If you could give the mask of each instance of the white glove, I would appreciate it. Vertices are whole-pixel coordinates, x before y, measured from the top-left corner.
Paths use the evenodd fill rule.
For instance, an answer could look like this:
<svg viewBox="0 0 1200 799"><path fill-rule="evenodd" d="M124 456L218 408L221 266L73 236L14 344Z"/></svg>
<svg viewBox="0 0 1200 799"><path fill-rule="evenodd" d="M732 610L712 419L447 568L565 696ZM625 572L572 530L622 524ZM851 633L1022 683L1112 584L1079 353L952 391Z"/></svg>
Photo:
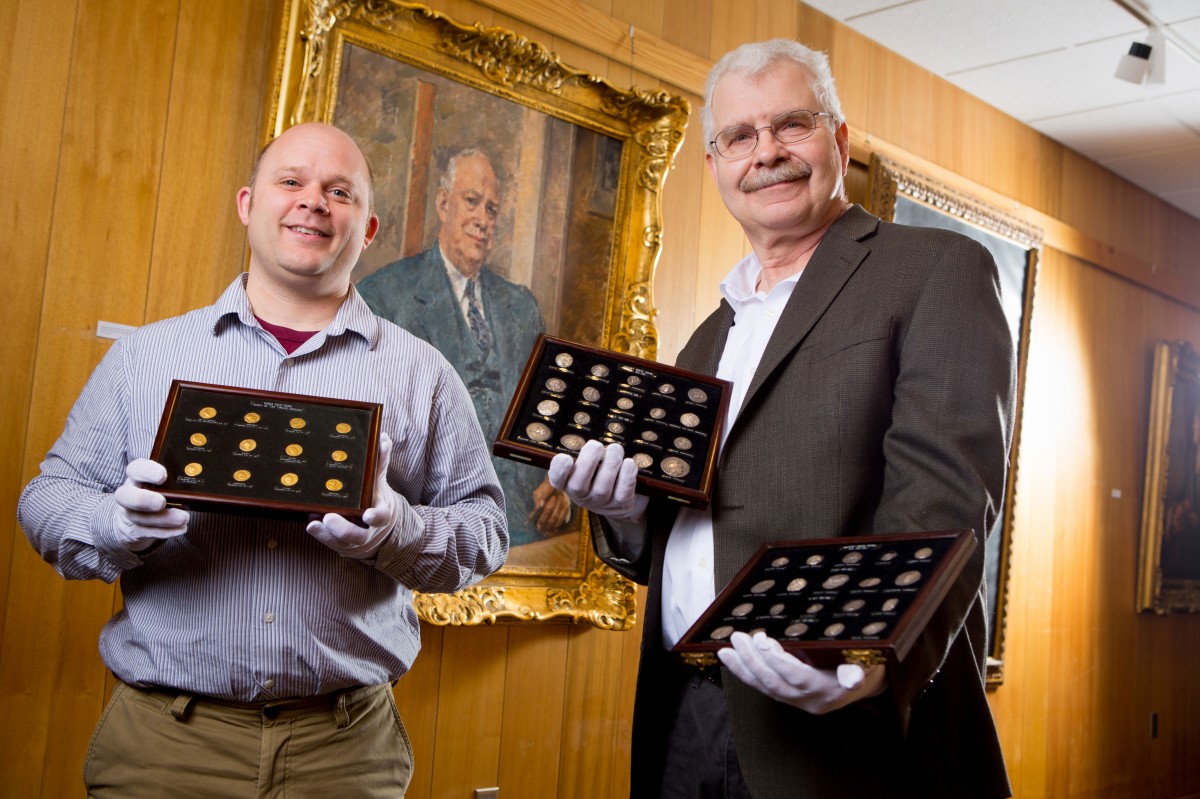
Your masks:
<svg viewBox="0 0 1200 799"><path fill-rule="evenodd" d="M648 502L648 497L635 493L638 468L632 459L625 458L622 446L616 443L609 444L607 450L599 440L589 440L574 459L568 454L556 454L549 466L548 479L554 488L564 491L573 502L580 507L613 520L638 522L643 518Z"/></svg>
<svg viewBox="0 0 1200 799"><path fill-rule="evenodd" d="M400 516L397 505L397 495L387 483L387 474L393 445L389 436L381 431L378 452L373 505L362 514L365 527L354 524L341 515L334 513L326 514L323 519L311 521L307 526L306 531L323 544L344 556L359 559L367 559L373 557L394 529Z"/></svg>
<svg viewBox="0 0 1200 799"><path fill-rule="evenodd" d="M150 459L141 458L131 461L126 468L127 480L115 491L114 497L117 507L115 522L115 532L124 547L132 553L144 551L156 542L185 534L191 515L181 508L168 508L166 499L162 494L143 488L143 484L160 485L167 480L167 470L160 464Z"/></svg>
<svg viewBox="0 0 1200 799"><path fill-rule="evenodd" d="M767 696L815 715L827 713L882 692L886 686L886 666L869 666L865 671L860 665L842 664L835 670L814 668L786 652L778 641L760 631L751 636L737 631L730 638L732 648L721 648L717 653L720 660L738 679Z"/></svg>

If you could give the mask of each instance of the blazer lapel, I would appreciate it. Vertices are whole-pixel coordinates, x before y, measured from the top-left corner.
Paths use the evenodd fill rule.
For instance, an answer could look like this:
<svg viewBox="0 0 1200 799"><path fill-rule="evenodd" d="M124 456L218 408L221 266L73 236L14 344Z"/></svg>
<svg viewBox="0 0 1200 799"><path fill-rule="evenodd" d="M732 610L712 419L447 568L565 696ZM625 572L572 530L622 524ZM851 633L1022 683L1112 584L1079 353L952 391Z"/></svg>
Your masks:
<svg viewBox="0 0 1200 799"><path fill-rule="evenodd" d="M412 289L417 308L416 321L420 336L436 346L449 361L457 366L465 361L464 336L459 334L458 325L462 315L455 301L452 288L440 255L435 244L422 259L417 279Z"/></svg>

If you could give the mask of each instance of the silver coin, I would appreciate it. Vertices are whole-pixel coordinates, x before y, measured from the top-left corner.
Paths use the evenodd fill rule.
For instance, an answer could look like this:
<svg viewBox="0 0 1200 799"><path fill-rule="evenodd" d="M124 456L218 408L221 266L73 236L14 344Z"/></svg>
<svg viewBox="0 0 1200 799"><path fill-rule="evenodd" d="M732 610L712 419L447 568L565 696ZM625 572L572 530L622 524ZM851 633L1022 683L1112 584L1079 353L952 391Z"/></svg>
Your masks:
<svg viewBox="0 0 1200 799"><path fill-rule="evenodd" d="M748 602L741 603L734 607L730 612L734 617L743 617L748 615L753 609L753 604Z"/></svg>
<svg viewBox="0 0 1200 799"><path fill-rule="evenodd" d="M690 400L696 403L701 404L705 403L708 398L707 393L698 388L691 388L687 393Z"/></svg>
<svg viewBox="0 0 1200 799"><path fill-rule="evenodd" d="M614 434L622 434L625 430L625 425L617 421L612 421L607 424L607 430Z"/></svg>
<svg viewBox="0 0 1200 799"><path fill-rule="evenodd" d="M862 560L863 556L862 552L857 551L853 551L848 553L842 558L842 562L846 564L854 564L858 563Z"/></svg>
<svg viewBox="0 0 1200 799"><path fill-rule="evenodd" d="M842 634L845 630L845 624L835 622L824 629L824 635L828 637L836 637Z"/></svg>
<svg viewBox="0 0 1200 799"><path fill-rule="evenodd" d="M866 604L865 600L861 599L854 599L847 602L841 607L844 612L852 613L861 610Z"/></svg>
<svg viewBox="0 0 1200 799"><path fill-rule="evenodd" d="M689 451L692 447L692 442L685 437L681 436L675 438L673 442L675 448L681 451Z"/></svg>
<svg viewBox="0 0 1200 799"><path fill-rule="evenodd" d="M806 565L813 566L821 564L824 560L824 556L819 554L815 554L809 556L806 560Z"/></svg>
<svg viewBox="0 0 1200 799"><path fill-rule="evenodd" d="M555 356L555 363L562 368L569 368L573 363L573 356L564 352Z"/></svg>
<svg viewBox="0 0 1200 799"><path fill-rule="evenodd" d="M564 436L560 439L560 443L565 447L572 450L580 450L586 442L583 437L573 434L569 434Z"/></svg>
<svg viewBox="0 0 1200 799"><path fill-rule="evenodd" d="M776 581L772 579L765 579L754 584L750 589L751 593L764 593L773 587Z"/></svg>
<svg viewBox="0 0 1200 799"><path fill-rule="evenodd" d="M566 390L567 385L565 381L559 378L550 378L545 382L545 387L552 392L560 393Z"/></svg>
<svg viewBox="0 0 1200 799"><path fill-rule="evenodd" d="M930 557L933 553L932 548L928 547L922 547L917 550L914 554L915 559L926 559Z"/></svg>
<svg viewBox="0 0 1200 799"><path fill-rule="evenodd" d="M627 384L631 386L635 386L640 385L641 381L640 377L636 375L629 375L626 380Z"/></svg>
<svg viewBox="0 0 1200 799"><path fill-rule="evenodd" d="M558 403L552 400L544 400L536 406L538 413L544 416L551 416L557 413L560 407Z"/></svg>
<svg viewBox="0 0 1200 799"><path fill-rule="evenodd" d="M880 562L887 562L892 560L896 558L898 553L895 551L886 551L880 558Z"/></svg>
<svg viewBox="0 0 1200 799"><path fill-rule="evenodd" d="M631 457L639 469L646 469L653 465L653 457L644 453L636 453Z"/></svg>
<svg viewBox="0 0 1200 799"><path fill-rule="evenodd" d="M897 607L899 603L899 599L895 598L888 598L882 605L882 610L885 612L889 612L893 611Z"/></svg>
<svg viewBox="0 0 1200 799"><path fill-rule="evenodd" d="M835 574L826 579L822 584L823 587L827 589L832 589L839 588L844 585L849 581L849 576L844 574Z"/></svg>
<svg viewBox="0 0 1200 799"><path fill-rule="evenodd" d="M918 582L922 576L920 572L915 570L911 570L902 573L896 577L895 584L899 586L909 586Z"/></svg>
<svg viewBox="0 0 1200 799"><path fill-rule="evenodd" d="M680 422L686 427L692 428L698 426L700 422L699 416L693 413L685 413L680 418Z"/></svg>
<svg viewBox="0 0 1200 799"><path fill-rule="evenodd" d="M757 633L766 633L766 627L756 627L749 630L747 634L751 636L755 635Z"/></svg>
<svg viewBox="0 0 1200 799"><path fill-rule="evenodd" d="M790 581L787 586L787 590L792 592L803 590L807 585L807 580L801 577L797 577Z"/></svg>
<svg viewBox="0 0 1200 799"><path fill-rule="evenodd" d="M602 378L608 376L610 372L609 368L603 364L596 364L590 370L592 375Z"/></svg>
<svg viewBox="0 0 1200 799"><path fill-rule="evenodd" d="M644 441L651 442L657 441L659 435L654 431L650 430L646 430L641 432L641 437Z"/></svg>
<svg viewBox="0 0 1200 799"><path fill-rule="evenodd" d="M773 567L780 568L789 564L791 560L785 556L781 556L771 561L771 566Z"/></svg>
<svg viewBox="0 0 1200 799"><path fill-rule="evenodd" d="M864 626L862 631L864 635L873 636L883 631L888 626L886 622L873 622Z"/></svg>
<svg viewBox="0 0 1200 799"><path fill-rule="evenodd" d="M880 578L876 577L868 577L859 582L859 586L867 588L878 586L881 582Z"/></svg>
<svg viewBox="0 0 1200 799"><path fill-rule="evenodd" d="M550 438L551 434L550 428L546 425L538 422L530 423L526 428L526 432L529 438L535 441L544 441Z"/></svg>
<svg viewBox="0 0 1200 799"><path fill-rule="evenodd" d="M808 606L805 611L806 614L811 615L819 613L824 609L823 603L813 603Z"/></svg>
<svg viewBox="0 0 1200 799"><path fill-rule="evenodd" d="M711 640L723 640L729 637L734 631L734 627L729 625L724 625L714 629L710 635Z"/></svg>
<svg viewBox="0 0 1200 799"><path fill-rule="evenodd" d="M796 622L785 628L784 633L785 637L798 637L804 635L808 630L808 625L802 622Z"/></svg>
<svg viewBox="0 0 1200 799"><path fill-rule="evenodd" d="M634 407L634 402L630 399L626 397L622 397L617 400L617 407L623 410L628 410Z"/></svg>
<svg viewBox="0 0 1200 799"><path fill-rule="evenodd" d="M666 395L672 394L675 390L674 386L668 383L663 383L658 388L659 393Z"/></svg>
<svg viewBox="0 0 1200 799"><path fill-rule="evenodd" d="M778 603L774 605L769 609L770 615L774 616L778 616L783 614L787 606L783 603Z"/></svg>
<svg viewBox="0 0 1200 799"><path fill-rule="evenodd" d="M690 467L687 462L679 458L671 456L666 458L661 462L660 467L663 472L673 477L680 478L685 476L690 472Z"/></svg>
<svg viewBox="0 0 1200 799"><path fill-rule="evenodd" d="M601 392L597 389L591 386L584 388L582 394L585 400L592 402L597 402L601 396Z"/></svg>
<svg viewBox="0 0 1200 799"><path fill-rule="evenodd" d="M649 412L650 417L654 419L663 419L666 415L666 411L661 408L652 408Z"/></svg>
<svg viewBox="0 0 1200 799"><path fill-rule="evenodd" d="M590 423L590 415L584 412L578 412L574 414L573 420L578 425L585 426Z"/></svg>

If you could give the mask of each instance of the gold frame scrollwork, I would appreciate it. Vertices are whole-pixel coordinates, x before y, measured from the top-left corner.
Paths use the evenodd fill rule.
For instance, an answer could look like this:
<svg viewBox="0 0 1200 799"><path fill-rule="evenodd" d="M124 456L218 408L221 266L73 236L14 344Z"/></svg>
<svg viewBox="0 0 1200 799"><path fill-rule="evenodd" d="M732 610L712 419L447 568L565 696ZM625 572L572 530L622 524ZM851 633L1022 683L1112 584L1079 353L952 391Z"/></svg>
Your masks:
<svg viewBox="0 0 1200 799"><path fill-rule="evenodd" d="M660 90L621 89L600 78L562 64L554 52L505 28L461 24L423 5L399 0L285 0L265 140L270 140L289 127L307 121L334 122L344 54L350 44L398 62L543 113L622 142L606 288L603 294L600 346L652 360L658 345L651 280L661 247L661 188L681 144L690 111L687 100ZM502 571L476 586L452 595L416 595L414 604L424 622L436 625L472 625L511 622L566 621L615 630L631 629L636 621L635 586L599 561L592 552L586 519L580 534L580 569Z"/></svg>
<svg viewBox="0 0 1200 799"><path fill-rule="evenodd" d="M932 212L920 224L953 229L976 238L993 252L1001 271L1001 282L1005 280L1006 263L1019 259L1022 272L1010 282L1020 295L1005 311L1014 327L1018 369L1013 436L1009 459L1009 472L1003 511L987 541L990 637L986 679L989 687L1003 683L1004 641L1017 479L1017 468L1026 370L1038 264L1043 237L1041 229L974 196L964 180L962 186L952 186L925 176L915 169L877 154L872 154L868 172L869 192L868 209L884 220L897 221L897 198L904 197ZM988 235L978 236L977 229Z"/></svg>

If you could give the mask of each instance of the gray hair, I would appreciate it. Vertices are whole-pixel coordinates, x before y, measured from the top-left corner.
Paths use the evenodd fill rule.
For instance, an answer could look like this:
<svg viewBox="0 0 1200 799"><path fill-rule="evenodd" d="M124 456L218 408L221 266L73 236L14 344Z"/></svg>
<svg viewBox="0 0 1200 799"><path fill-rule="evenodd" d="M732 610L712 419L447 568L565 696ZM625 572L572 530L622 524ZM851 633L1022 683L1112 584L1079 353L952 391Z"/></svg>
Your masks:
<svg viewBox="0 0 1200 799"><path fill-rule="evenodd" d="M477 147L472 147L455 153L449 160L446 168L439 182L439 189L450 192L453 187L458 166L461 161L473 157L483 157L491 167L491 159L485 151Z"/></svg>
<svg viewBox="0 0 1200 799"><path fill-rule="evenodd" d="M707 77L701 114L706 149L712 149L710 144L716 133L712 105L712 97L718 83L732 71L744 72L747 77L754 78L779 61L791 61L805 69L811 77L809 83L819 108L809 110L826 112L833 115L839 123L844 120L841 104L835 86L827 55L790 39L779 38L770 40L745 44L726 54L714 64Z"/></svg>

